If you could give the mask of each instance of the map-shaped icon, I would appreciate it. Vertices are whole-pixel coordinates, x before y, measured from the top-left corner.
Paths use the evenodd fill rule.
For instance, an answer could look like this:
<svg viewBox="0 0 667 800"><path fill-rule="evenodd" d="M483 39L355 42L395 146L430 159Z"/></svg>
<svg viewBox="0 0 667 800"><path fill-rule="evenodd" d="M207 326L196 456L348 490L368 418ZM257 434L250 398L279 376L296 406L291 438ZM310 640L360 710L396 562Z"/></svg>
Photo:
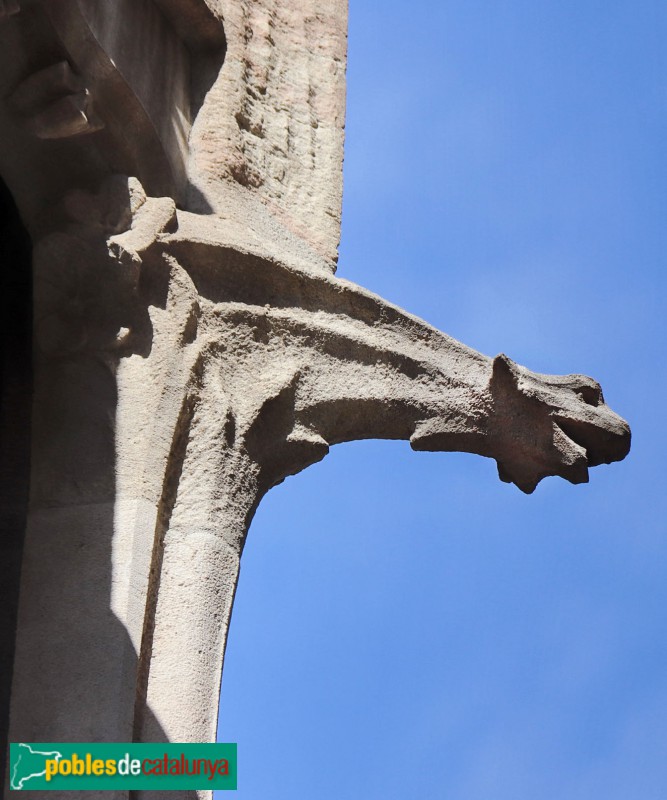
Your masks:
<svg viewBox="0 0 667 800"><path fill-rule="evenodd" d="M27 782L34 778L40 778L46 776L46 763L47 759L57 761L63 757L61 753L56 751L45 752L34 749L29 745L24 743L18 743L19 753L18 757L14 763L11 776L10 788L13 790L22 790Z"/></svg>

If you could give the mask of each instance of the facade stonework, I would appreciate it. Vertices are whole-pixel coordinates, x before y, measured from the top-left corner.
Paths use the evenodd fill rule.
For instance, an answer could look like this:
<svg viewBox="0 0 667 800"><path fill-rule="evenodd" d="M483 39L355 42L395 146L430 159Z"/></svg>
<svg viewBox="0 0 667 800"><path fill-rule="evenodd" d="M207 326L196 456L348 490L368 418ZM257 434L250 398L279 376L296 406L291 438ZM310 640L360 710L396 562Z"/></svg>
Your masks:
<svg viewBox="0 0 667 800"><path fill-rule="evenodd" d="M24 399L33 397L12 457L31 448L30 466L2 505L16 541L13 573L19 606L6 638L13 655L8 736L11 741L213 741L224 651L243 547L255 509L269 488L323 458L334 443L373 437L409 440L415 450L465 451L496 459L500 478L530 493L546 475L585 483L589 467L623 459L629 450L630 428L605 403L598 383L582 375L538 375L506 358L482 355L335 273L340 225L345 97L346 3L310 0L5 0L0 6L0 171L32 242L33 346L32 383L16 381Z"/></svg>

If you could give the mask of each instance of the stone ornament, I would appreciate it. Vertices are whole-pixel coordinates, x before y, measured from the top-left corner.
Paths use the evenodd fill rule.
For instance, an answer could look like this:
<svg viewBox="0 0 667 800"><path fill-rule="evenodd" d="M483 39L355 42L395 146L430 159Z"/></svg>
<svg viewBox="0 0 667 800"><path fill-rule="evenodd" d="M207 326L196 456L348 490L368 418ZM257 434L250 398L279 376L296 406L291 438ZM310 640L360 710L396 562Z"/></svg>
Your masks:
<svg viewBox="0 0 667 800"><path fill-rule="evenodd" d="M415 450L465 451L496 459L500 478L529 493L548 475L586 483L590 467L623 459L630 446L630 428L605 404L599 384L584 375L538 375L501 354L493 359L478 353L353 283L335 277L340 219L347 11L343 0L323 4L313 0L23 0L18 2L0 2L0 168L34 241L35 381L31 485L17 630L9 737L13 741L213 741L224 650L243 546L255 510L268 489L324 457L333 443L365 438L408 439Z"/></svg>

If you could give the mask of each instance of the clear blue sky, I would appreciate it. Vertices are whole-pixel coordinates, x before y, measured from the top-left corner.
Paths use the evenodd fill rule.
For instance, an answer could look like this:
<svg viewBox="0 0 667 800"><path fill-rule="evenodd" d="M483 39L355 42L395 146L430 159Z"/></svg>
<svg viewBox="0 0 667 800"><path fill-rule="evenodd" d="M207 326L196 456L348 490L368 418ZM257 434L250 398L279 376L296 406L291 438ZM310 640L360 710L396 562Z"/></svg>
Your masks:
<svg viewBox="0 0 667 800"><path fill-rule="evenodd" d="M552 477L530 497L498 480L494 462L470 455L413 453L406 442L365 442L336 447L324 461L273 490L258 510L244 555L223 680L220 739L239 742L239 800L665 800L667 793L667 505L665 466L667 223L667 7L657 0L537 0L376 2L351 0L344 214L339 275L358 282L488 355L504 352L537 372L588 373L601 381L608 403L633 426L633 450L625 462L592 470L590 484L576 487Z"/></svg>

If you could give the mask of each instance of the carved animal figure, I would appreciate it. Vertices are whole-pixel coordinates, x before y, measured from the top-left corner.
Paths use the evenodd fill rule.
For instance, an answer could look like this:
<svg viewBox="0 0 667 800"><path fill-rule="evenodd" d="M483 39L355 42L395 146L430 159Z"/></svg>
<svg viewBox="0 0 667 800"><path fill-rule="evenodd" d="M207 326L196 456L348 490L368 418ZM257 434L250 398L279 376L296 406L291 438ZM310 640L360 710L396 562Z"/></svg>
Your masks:
<svg viewBox="0 0 667 800"><path fill-rule="evenodd" d="M322 458L333 443L372 437L407 439L415 450L464 450L497 460L500 477L529 493L549 474L584 483L590 466L622 459L631 445L628 425L605 405L599 385L585 376L541 376L500 355L491 360L353 283L334 277L340 218L346 31L345 2L250 0L24 0L0 2L0 169L34 242L35 347L30 504L24 548L12 691L12 741L212 741L226 638L245 537L257 506L268 488Z"/></svg>

